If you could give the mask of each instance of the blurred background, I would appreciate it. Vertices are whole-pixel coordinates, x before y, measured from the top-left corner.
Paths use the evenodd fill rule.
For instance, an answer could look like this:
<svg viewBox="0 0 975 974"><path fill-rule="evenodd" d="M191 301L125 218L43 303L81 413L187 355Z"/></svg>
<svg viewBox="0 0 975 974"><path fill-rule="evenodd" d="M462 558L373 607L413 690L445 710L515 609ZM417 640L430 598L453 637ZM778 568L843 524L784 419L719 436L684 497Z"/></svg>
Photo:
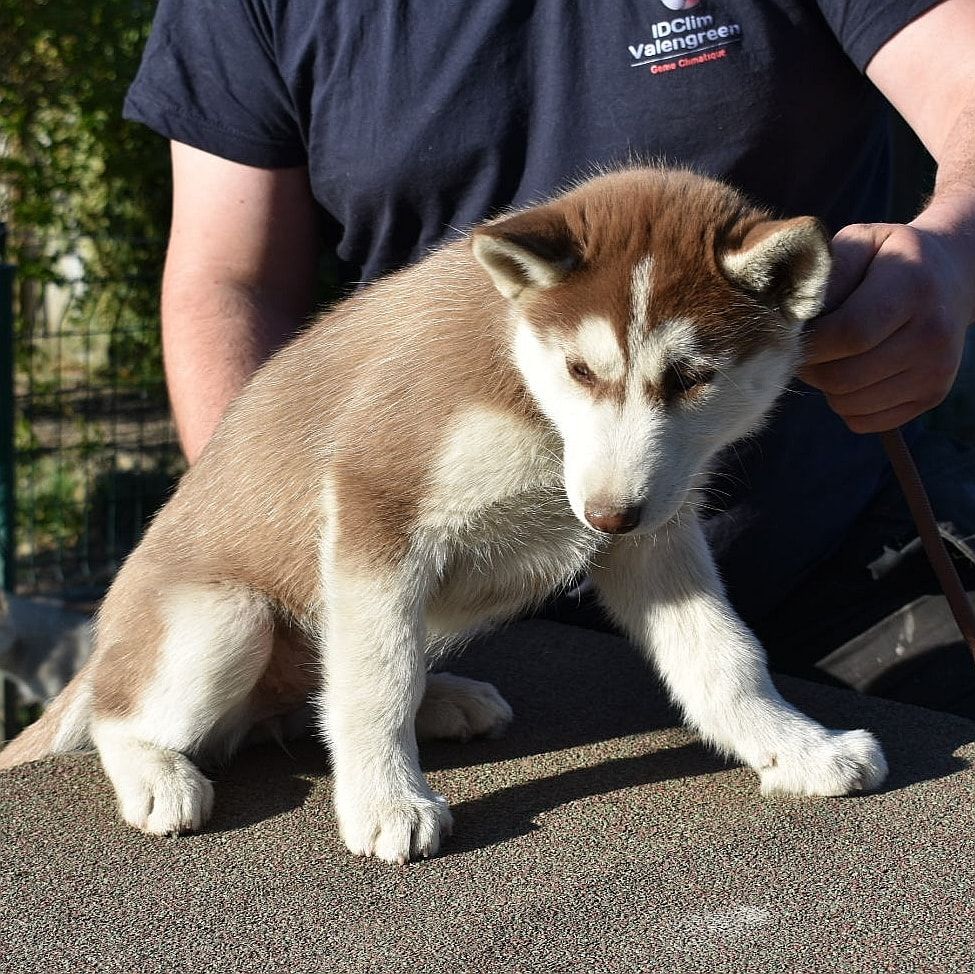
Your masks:
<svg viewBox="0 0 975 974"><path fill-rule="evenodd" d="M138 65L155 6L154 0L88 0L84 3L0 0L0 259L4 264L0 277L0 568L4 590L23 596L53 598L85 612L93 606L180 474L182 463L165 396L158 319L158 295L169 217L168 146L145 128L121 120L121 101ZM17 697L37 696L7 680L2 694L5 737L28 716ZM10 659L15 637L0 619L0 670L15 670L26 661Z"/></svg>
<svg viewBox="0 0 975 974"><path fill-rule="evenodd" d="M139 61L155 4L149 0L91 0L83 4L0 1L0 106L0 220L4 221L8 287L2 312L5 323L4 390L6 441L3 449L5 513L4 582L25 593L54 593L75 598L95 598L179 470L179 454L167 415L157 317L159 284L169 217L168 152L163 140L120 118L121 99Z"/></svg>

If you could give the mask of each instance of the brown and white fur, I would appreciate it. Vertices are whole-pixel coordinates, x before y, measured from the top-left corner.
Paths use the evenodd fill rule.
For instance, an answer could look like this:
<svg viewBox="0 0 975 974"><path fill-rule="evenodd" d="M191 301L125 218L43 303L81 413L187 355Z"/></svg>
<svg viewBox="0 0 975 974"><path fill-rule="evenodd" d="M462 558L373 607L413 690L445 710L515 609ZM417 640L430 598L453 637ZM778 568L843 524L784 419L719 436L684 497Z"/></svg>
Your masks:
<svg viewBox="0 0 975 974"><path fill-rule="evenodd" d="M637 168L597 177L551 202L487 223L417 265L372 285L327 314L258 372L121 571L100 612L94 658L42 720L0 753L0 765L27 761L91 738L118 795L123 819L150 833L198 829L211 813L212 787L193 761L229 752L256 723L280 719L316 692L320 727L332 751L338 826L350 851L396 863L435 853L452 823L446 801L431 791L418 764L417 733L457 737L502 731L512 712L491 686L427 671L440 652L474 630L521 613L586 571L607 608L657 667L690 723L711 744L758 771L764 791L830 796L879 785L887 772L882 752L869 733L828 731L783 701L769 679L762 649L726 601L695 513L695 492L717 450L756 429L787 382L799 355L801 323L818 312L829 267L827 240L815 219L774 221L726 187L686 172Z"/></svg>

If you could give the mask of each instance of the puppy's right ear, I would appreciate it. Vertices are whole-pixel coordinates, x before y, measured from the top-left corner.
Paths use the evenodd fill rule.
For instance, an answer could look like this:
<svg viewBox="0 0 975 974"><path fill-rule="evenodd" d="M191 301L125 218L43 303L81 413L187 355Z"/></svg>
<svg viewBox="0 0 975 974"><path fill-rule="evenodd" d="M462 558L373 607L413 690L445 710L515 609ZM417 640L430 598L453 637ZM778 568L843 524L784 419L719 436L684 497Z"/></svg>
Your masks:
<svg viewBox="0 0 975 974"><path fill-rule="evenodd" d="M516 300L527 291L547 289L559 283L581 263L581 251L561 212L552 206L531 209L495 223L480 227L473 232L471 242L473 253L488 273L499 292L510 300Z"/></svg>

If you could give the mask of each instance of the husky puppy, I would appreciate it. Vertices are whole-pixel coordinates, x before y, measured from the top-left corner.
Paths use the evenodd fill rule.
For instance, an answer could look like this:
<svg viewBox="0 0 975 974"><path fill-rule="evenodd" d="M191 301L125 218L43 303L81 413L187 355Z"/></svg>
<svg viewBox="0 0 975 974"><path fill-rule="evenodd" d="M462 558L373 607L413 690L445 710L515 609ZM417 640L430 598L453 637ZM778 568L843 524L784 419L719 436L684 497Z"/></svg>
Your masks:
<svg viewBox="0 0 975 974"><path fill-rule="evenodd" d="M124 821L154 835L197 829L210 815L214 791L193 761L227 753L256 722L279 718L313 691L333 761L338 829L351 852L395 863L435 853L452 823L446 801L430 789L418 764L417 735L452 736L500 732L512 717L509 707L489 685L426 672L432 659L471 631L520 614L583 572L589 572L604 604L657 668L691 725L711 744L755 769L765 792L831 796L880 785L887 771L882 752L870 733L829 731L784 703L769 679L762 649L726 601L694 509L695 492L716 452L756 429L786 384L799 357L801 324L819 311L830 264L825 232L813 218L774 221L725 186L684 171L636 168L596 177L548 203L490 221L422 262L367 288L325 315L257 373L118 576L99 615L94 658L41 720L0 754L6 766L93 741L115 789Z"/></svg>

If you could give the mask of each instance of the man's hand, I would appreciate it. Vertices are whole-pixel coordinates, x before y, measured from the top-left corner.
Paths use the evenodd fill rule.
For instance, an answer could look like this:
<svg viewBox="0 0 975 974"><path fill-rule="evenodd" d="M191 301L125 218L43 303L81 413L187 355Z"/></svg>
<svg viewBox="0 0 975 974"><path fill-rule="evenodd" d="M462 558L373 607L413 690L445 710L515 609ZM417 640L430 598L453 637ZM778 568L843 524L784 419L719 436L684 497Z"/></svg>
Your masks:
<svg viewBox="0 0 975 974"><path fill-rule="evenodd" d="M951 388L960 366L966 330L975 315L975 268L970 262L971 242L954 234L936 232L922 227L926 213L914 224L859 224L842 229L833 240L834 264L826 305L828 312L809 325L801 378L826 394L829 403L853 431L860 433L880 432L900 426L941 402Z"/></svg>
<svg viewBox="0 0 975 974"><path fill-rule="evenodd" d="M867 75L913 128L939 164L934 196L928 206L910 225L855 225L843 228L834 240L835 267L827 300L827 313L809 325L803 379L825 393L831 406L855 432L880 432L901 425L942 401L958 371L967 326L975 319L975 63L969 55L975 35L975 5L969 0L940 0L887 41L866 67Z"/></svg>

